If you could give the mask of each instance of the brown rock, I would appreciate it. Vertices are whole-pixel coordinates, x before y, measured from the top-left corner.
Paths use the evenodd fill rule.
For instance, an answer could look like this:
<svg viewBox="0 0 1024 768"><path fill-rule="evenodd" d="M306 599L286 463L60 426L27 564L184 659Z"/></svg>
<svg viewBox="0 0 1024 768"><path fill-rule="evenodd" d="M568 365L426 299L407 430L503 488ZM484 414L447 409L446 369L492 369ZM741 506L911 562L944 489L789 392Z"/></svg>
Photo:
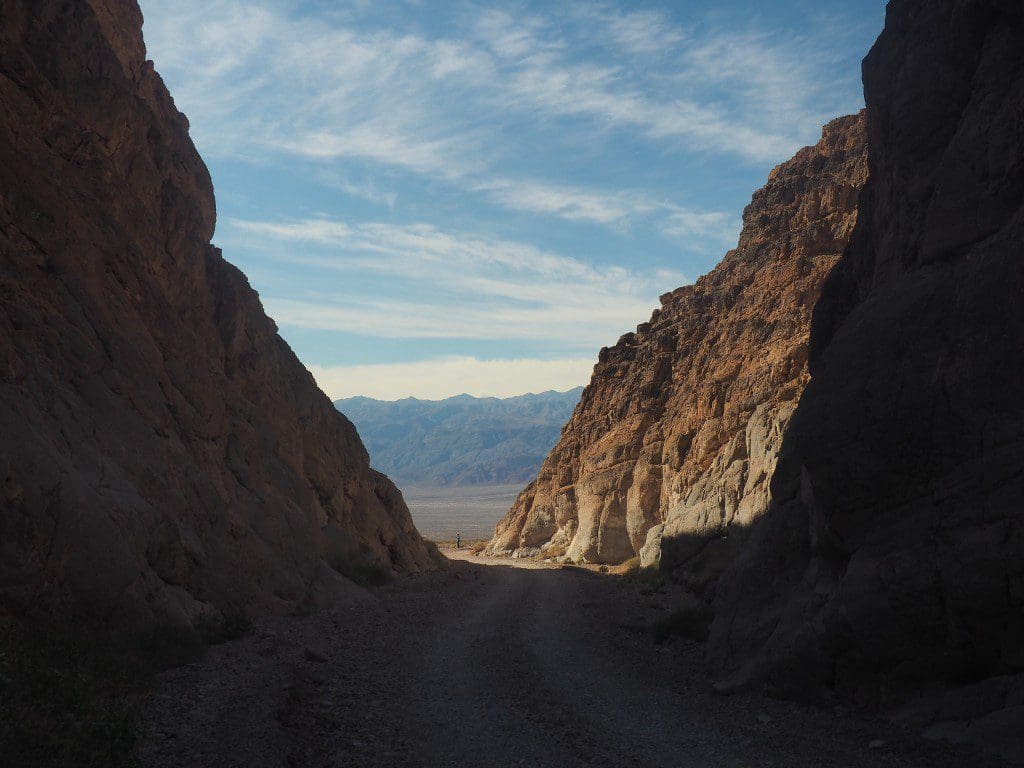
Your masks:
<svg viewBox="0 0 1024 768"><path fill-rule="evenodd" d="M723 582L709 648L719 667L741 679L765 677L783 691L806 695L828 685L880 706L926 685L957 684L1024 670L1024 403L1020 389L1024 366L1024 6L998 0L895 0L889 4L886 28L864 63L871 173L852 245L829 279L814 313L811 349L812 381L795 412L772 487L775 504L739 566Z"/></svg>
<svg viewBox="0 0 1024 768"><path fill-rule="evenodd" d="M184 629L235 612L286 610L329 602L356 589L342 576L430 567L433 557L413 526L400 494L385 477L373 471L353 426L335 410L276 331L243 275L210 246L216 214L210 178L162 81L144 57L140 12L134 0L10 0L0 16L0 512L0 613L57 612L149 626L164 622Z"/></svg>
<svg viewBox="0 0 1024 768"><path fill-rule="evenodd" d="M863 116L842 118L825 127L821 141L774 170L745 212L740 244L708 276L664 296L649 322L623 337L615 347L602 350L589 387L538 476L499 524L489 547L492 552L511 552L533 547L566 547L570 558L614 564L639 555L644 563L676 568L685 564L693 585L708 587L745 531L768 505L768 484L785 427L807 380L807 346L811 311L825 277L845 247L856 221L856 201L867 174Z"/></svg>

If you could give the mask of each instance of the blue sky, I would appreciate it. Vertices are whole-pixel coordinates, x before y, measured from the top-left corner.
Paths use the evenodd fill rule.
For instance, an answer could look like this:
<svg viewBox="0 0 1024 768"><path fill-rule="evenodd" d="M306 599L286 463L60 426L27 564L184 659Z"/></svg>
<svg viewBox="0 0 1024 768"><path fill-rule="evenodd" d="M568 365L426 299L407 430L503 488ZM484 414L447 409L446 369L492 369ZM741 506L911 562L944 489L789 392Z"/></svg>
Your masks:
<svg viewBox="0 0 1024 768"><path fill-rule="evenodd" d="M192 125L192 136L212 171L218 202L217 244L248 276L283 335L332 399L352 395L437 398L459 393L504 396L586 383L598 350L648 318L660 295L705 274L737 240L742 210L771 168L817 138L824 121L861 108L860 62L884 23L883 0L497 3L414 0L142 0L148 51Z"/></svg>

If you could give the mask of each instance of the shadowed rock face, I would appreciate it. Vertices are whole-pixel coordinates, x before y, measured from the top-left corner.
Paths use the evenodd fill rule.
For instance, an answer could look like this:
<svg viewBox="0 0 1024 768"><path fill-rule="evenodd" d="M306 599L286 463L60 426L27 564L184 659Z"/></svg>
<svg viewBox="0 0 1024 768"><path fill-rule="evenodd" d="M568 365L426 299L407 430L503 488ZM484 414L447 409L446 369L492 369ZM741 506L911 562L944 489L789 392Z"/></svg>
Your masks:
<svg viewBox="0 0 1024 768"><path fill-rule="evenodd" d="M832 686L854 693L867 702L888 703L891 694L936 682L959 682L1024 672L1024 352L1024 7L1015 0L893 0L883 33L864 63L871 180L866 188L852 245L828 281L813 317L810 366L813 378L795 413L772 488L776 503L720 591L709 649L721 668L745 677L768 675L778 687L792 691Z"/></svg>
<svg viewBox="0 0 1024 768"><path fill-rule="evenodd" d="M807 347L811 312L825 277L847 245L856 220L857 199L867 174L863 116L850 116L826 125L821 141L774 170L746 210L739 244L708 276L664 296L650 320L601 353L593 377L555 449L497 529L489 548L496 552L554 546L589 562L616 563L641 554L642 561L674 568L685 565L692 584L705 587L714 580L749 525L766 511L770 481L784 430L807 381Z"/></svg>
<svg viewBox="0 0 1024 768"><path fill-rule="evenodd" d="M416 570L432 565L432 555L415 530L400 494L384 476L371 470L355 429L332 405L281 338L243 275L210 246L216 213L210 178L163 83L145 58L139 10L134 0L10 0L0 16L0 561L0 613L78 614L144 626L165 623L184 628L230 613L315 606L357 591L339 572L356 576L374 569Z"/></svg>

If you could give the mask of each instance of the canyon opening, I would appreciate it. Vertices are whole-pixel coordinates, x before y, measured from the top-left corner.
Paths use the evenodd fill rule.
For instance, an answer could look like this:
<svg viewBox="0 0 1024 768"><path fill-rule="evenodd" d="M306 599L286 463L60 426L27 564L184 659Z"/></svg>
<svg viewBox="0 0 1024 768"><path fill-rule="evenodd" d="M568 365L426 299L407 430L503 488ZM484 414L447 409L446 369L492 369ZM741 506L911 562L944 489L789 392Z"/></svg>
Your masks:
<svg viewBox="0 0 1024 768"><path fill-rule="evenodd" d="M671 3L231 0L0 0L0 765L18 767L665 766L1024 766L1024 270L1024 8L1018 0L804 0Z"/></svg>

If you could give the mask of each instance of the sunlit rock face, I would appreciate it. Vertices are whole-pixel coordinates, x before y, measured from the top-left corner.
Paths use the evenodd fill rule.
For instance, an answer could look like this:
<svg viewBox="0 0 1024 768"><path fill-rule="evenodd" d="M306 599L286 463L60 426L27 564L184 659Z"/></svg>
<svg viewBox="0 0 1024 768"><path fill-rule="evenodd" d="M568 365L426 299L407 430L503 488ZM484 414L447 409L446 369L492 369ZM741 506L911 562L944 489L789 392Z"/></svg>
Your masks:
<svg viewBox="0 0 1024 768"><path fill-rule="evenodd" d="M812 321L810 383L791 421L772 486L775 501L741 562L721 583L709 650L719 666L740 678L766 676L776 687L795 692L833 686L884 706L902 690L1024 673L1024 377L1024 9L1019 2L951 0L895 0L889 4L885 30L864 63L870 174L851 246L827 282ZM1021 700L1008 696L1002 706L1018 705L1015 730L1019 738Z"/></svg>
<svg viewBox="0 0 1024 768"><path fill-rule="evenodd" d="M184 629L237 612L284 611L321 605L359 592L347 578L371 571L414 570L432 565L431 553L415 530L401 496L387 478L371 470L356 431L332 406L282 339L245 278L210 245L216 216L211 180L163 83L145 57L141 14L134 0L9 0L0 16L0 545L0 612L75 616L146 626L165 624Z"/></svg>
<svg viewBox="0 0 1024 768"><path fill-rule="evenodd" d="M857 219L857 199L867 177L864 118L860 115L838 119L825 127L821 141L774 170L746 210L739 244L708 276L663 296L651 319L600 353L593 377L555 449L497 529L489 549L507 553L533 548L566 552L567 557L594 563L617 563L635 557L673 569L685 566L686 577L695 588L708 589L770 500L769 486L783 434L806 383L810 317L824 280L847 245Z"/></svg>

